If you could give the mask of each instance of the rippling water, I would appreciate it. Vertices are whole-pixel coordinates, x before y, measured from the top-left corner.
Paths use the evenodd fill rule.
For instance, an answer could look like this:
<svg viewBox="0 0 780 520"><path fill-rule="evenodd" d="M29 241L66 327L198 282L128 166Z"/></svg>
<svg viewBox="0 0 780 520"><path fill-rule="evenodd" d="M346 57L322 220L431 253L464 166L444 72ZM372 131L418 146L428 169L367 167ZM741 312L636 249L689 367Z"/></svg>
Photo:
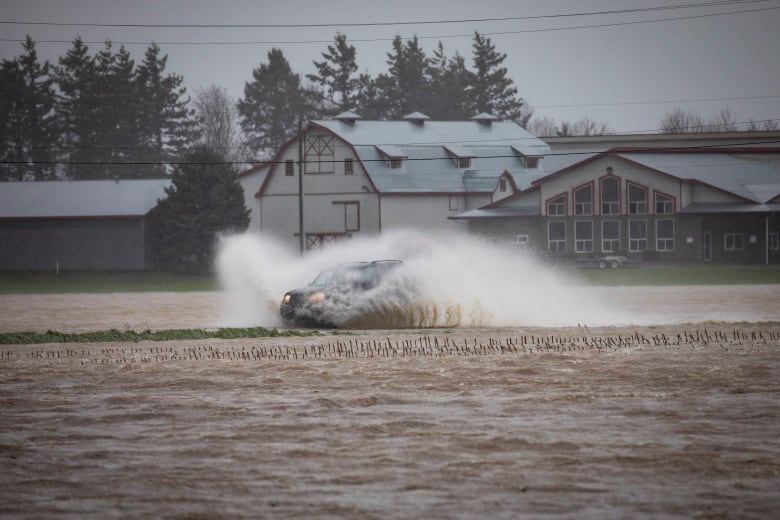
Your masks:
<svg viewBox="0 0 780 520"><path fill-rule="evenodd" d="M482 344L535 334L524 350L457 352L435 357L421 353L395 356L276 359L268 355L253 360L236 355L185 358L186 349L226 353L284 346L297 349L338 341L381 341L383 335L152 344L52 345L4 348L0 360L0 515L7 517L158 517L399 518L634 517L772 518L780 503L780 325L737 326L707 323L708 340L692 335L704 326L645 327L640 333L657 341L626 341L635 329L496 329L431 332L436 340ZM414 341L419 338L409 331L392 337Z"/></svg>

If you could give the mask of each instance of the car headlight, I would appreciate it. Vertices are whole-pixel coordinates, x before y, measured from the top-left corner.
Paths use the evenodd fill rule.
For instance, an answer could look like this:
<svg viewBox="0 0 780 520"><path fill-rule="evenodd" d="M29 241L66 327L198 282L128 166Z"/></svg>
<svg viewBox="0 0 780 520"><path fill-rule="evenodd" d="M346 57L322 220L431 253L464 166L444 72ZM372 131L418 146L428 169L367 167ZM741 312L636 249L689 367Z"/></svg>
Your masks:
<svg viewBox="0 0 780 520"><path fill-rule="evenodd" d="M310 302L316 303L321 302L323 301L325 296L323 292L316 292L308 295L307 300Z"/></svg>
<svg viewBox="0 0 780 520"><path fill-rule="evenodd" d="M285 303L289 303L291 299L291 295L288 293L286 293L283 298L282 302Z"/></svg>

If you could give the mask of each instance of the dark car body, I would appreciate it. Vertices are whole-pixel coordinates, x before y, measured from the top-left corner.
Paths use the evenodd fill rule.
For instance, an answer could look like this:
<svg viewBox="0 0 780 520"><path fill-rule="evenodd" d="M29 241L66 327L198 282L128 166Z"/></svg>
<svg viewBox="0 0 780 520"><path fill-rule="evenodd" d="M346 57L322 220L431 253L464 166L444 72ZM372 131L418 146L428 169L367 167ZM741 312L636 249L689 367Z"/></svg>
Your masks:
<svg viewBox="0 0 780 520"><path fill-rule="evenodd" d="M405 299L407 291L399 276L402 261L396 260L380 260L369 262L359 262L344 264L323 271L307 286L287 292L283 297L280 308L280 315L286 322L303 327L338 327L390 305L396 305Z"/></svg>

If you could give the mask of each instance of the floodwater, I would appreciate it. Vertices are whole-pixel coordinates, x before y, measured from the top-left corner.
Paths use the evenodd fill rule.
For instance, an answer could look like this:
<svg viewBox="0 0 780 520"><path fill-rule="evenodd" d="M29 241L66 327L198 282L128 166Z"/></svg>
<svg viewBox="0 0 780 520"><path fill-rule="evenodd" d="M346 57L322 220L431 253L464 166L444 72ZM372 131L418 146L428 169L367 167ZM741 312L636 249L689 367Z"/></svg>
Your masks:
<svg viewBox="0 0 780 520"><path fill-rule="evenodd" d="M598 289L627 309L644 309L644 323L595 326L478 328L362 332L289 338L90 344L55 344L0 347L0 513L4 518L217 517L310 518L774 518L780 506L780 328L776 287L726 286L711 288L659 288L646 291ZM46 297L0 297L0 330L93 330L97 328L173 328L220 323L218 293L191 295L114 295Z"/></svg>

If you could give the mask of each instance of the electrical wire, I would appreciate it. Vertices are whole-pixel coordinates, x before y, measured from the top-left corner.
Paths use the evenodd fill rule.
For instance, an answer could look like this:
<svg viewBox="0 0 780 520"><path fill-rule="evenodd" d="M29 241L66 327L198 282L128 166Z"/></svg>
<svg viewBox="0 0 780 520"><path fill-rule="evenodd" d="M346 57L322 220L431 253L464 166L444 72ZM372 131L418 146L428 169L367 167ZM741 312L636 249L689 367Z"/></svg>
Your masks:
<svg viewBox="0 0 780 520"><path fill-rule="evenodd" d="M672 21L687 20L730 15L762 12L780 9L780 6L762 8L674 17L654 19L573 26L507 31L501 31L481 32L481 36L500 36L535 33L555 32L562 31L603 28ZM227 46L236 45L286 45L309 44L325 44L332 43L332 40L265 40L261 41L164 41L113 41L112 43L123 45L150 45L154 44L171 46L182 45L188 46L201 45ZM401 37L402 40L410 40L414 38L421 40L432 39L473 38L473 33L459 34ZM353 43L365 43L393 41L396 37L391 38L375 38L349 39ZM67 40L35 40L35 44L66 44L72 42ZM24 42L24 39L0 38L1 42ZM86 44L104 44L107 40L97 41L82 41Z"/></svg>
<svg viewBox="0 0 780 520"><path fill-rule="evenodd" d="M741 4L765 3L774 0L722 0L718 1L628 9L624 9L529 16L432 20L416 21L320 23L308 24L208 24L174 24L108 23L29 21L0 21L0 24L91 27L130 28L283 28L371 27L390 26L472 23L550 19L591 16L599 16L619 14L626 14L707 7L717 7Z"/></svg>

